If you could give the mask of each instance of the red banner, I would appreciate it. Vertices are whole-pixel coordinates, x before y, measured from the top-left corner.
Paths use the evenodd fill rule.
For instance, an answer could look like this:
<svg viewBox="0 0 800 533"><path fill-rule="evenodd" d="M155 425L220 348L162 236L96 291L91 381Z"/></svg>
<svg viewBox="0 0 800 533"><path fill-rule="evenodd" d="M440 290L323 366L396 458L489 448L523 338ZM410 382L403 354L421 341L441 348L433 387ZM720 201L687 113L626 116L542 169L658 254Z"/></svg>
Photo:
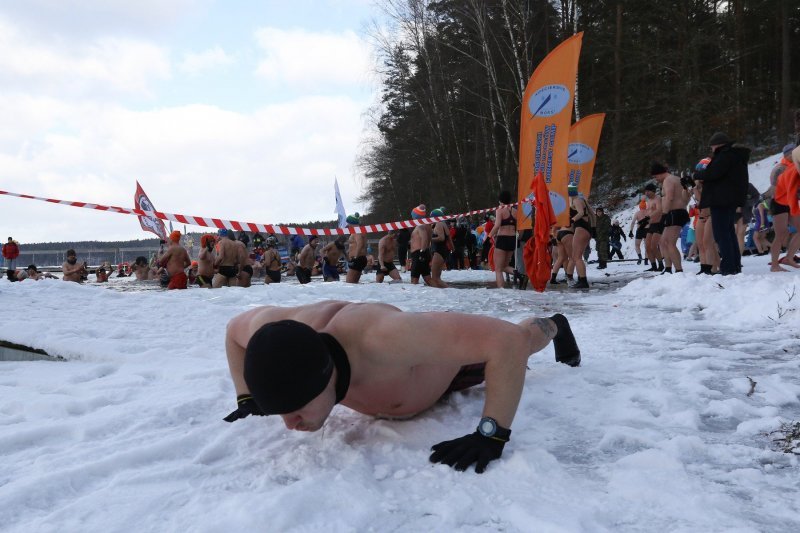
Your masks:
<svg viewBox="0 0 800 533"><path fill-rule="evenodd" d="M138 218L142 229L147 232L151 232L155 234L162 240L167 241L167 236L164 223L160 219L148 214L149 215L140 215ZM149 212L157 212L152 203L137 180L136 185L137 186L134 198L134 204L137 209Z"/></svg>

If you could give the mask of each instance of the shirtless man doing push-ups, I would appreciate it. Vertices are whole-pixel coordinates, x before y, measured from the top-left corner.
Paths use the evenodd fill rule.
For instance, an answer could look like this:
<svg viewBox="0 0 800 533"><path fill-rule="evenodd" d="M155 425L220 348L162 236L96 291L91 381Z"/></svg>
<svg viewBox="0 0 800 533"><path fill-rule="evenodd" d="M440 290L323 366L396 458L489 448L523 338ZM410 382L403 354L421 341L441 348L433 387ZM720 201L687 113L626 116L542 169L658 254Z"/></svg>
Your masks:
<svg viewBox="0 0 800 533"><path fill-rule="evenodd" d="M237 316L229 322L226 334L226 354L237 397L238 409L225 418L229 423L249 415L280 415L288 430L319 431L336 402L366 415L399 418L411 417L431 407L446 394L486 381L486 395L482 417L475 432L434 446L430 460L464 470L474 463L479 473L502 454L521 397L528 357L553 341L557 361L578 367L581 355L565 316L557 314L549 318L529 318L517 324L494 318L450 312L405 312L388 304L329 301L297 307L259 307Z"/></svg>

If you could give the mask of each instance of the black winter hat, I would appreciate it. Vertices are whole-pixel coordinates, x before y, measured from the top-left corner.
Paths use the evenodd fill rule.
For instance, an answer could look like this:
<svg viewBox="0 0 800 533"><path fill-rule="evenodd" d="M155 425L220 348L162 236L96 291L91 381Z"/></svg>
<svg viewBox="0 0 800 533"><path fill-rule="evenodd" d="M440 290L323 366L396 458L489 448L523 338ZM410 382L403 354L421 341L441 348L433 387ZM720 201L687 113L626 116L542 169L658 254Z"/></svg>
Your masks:
<svg viewBox="0 0 800 533"><path fill-rule="evenodd" d="M668 168L661 163L657 162L653 162L651 165L650 175L653 176L659 175L668 172Z"/></svg>
<svg viewBox="0 0 800 533"><path fill-rule="evenodd" d="M250 391L257 404L265 414L283 414L298 410L322 393L330 381L334 366L329 350L319 334L308 325L292 320L282 320L266 324L257 330L248 342L245 352L244 377Z"/></svg>
<svg viewBox="0 0 800 533"><path fill-rule="evenodd" d="M728 135L722 132L715 132L709 140L708 145L711 146L729 144L733 142Z"/></svg>

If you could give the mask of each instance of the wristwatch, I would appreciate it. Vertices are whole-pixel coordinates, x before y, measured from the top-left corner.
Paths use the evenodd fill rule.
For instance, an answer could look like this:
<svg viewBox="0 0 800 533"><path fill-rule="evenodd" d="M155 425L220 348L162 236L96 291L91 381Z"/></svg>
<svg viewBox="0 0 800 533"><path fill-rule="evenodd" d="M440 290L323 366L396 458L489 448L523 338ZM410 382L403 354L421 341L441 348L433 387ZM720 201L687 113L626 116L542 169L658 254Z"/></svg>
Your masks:
<svg viewBox="0 0 800 533"><path fill-rule="evenodd" d="M506 442L510 439L511 430L509 429L500 427L495 419L488 417L483 417L478 424L477 430L482 436Z"/></svg>

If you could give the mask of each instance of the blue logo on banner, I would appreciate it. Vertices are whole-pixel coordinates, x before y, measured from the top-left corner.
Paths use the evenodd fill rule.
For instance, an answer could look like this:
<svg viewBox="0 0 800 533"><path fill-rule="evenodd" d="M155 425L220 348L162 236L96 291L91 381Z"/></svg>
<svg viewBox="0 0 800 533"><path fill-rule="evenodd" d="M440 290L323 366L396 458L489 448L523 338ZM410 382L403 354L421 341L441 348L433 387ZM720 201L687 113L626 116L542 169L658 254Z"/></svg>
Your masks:
<svg viewBox="0 0 800 533"><path fill-rule="evenodd" d="M570 143L568 147L568 162L572 164L582 164L587 163L593 160L595 156L594 150L586 144L575 142L577 143Z"/></svg>
<svg viewBox="0 0 800 533"><path fill-rule="evenodd" d="M529 109L533 116L548 117L558 114L570 101L570 92L564 85L546 85L535 92L528 102Z"/></svg>
<svg viewBox="0 0 800 533"><path fill-rule="evenodd" d="M558 215L563 212L567 209L567 202L565 198L561 195L553 191L549 191L550 200L555 214Z"/></svg>
<svg viewBox="0 0 800 533"><path fill-rule="evenodd" d="M557 215L565 211L567 207L566 199L561 195L552 191L549 191L550 201L556 215ZM534 199L535 196L532 192L527 195L526 199L527 201L522 204L522 208L523 212L527 218L533 217L533 204L528 202Z"/></svg>

